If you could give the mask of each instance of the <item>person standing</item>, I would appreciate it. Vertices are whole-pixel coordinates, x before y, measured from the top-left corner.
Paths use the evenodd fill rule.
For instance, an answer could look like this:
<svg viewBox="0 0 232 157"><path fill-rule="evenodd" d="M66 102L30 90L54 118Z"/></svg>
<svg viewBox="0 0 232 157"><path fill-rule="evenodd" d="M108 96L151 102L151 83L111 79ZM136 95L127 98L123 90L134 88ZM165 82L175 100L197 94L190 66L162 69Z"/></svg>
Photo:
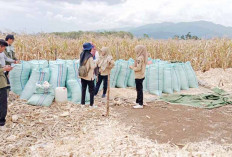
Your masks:
<svg viewBox="0 0 232 157"><path fill-rule="evenodd" d="M5 50L5 52L4 52L7 57L13 59L11 60L16 60L17 62L17 59L15 55L15 50L13 45L12 45L14 41L14 35L9 34L9 35L6 36L5 40L8 44L8 45ZM11 62L6 61L6 65L11 65Z"/></svg>
<svg viewBox="0 0 232 157"><path fill-rule="evenodd" d="M5 67L6 66L6 62L11 63L16 63L17 61L10 58L6 56L4 52L6 47L5 45L5 47L1 49L0 56L0 61L1 67ZM9 84L10 84L8 77L8 72L10 71L5 71L4 73L6 77L7 81L9 87L7 88L10 88ZM7 45L9 44L5 41L6 40L0 39L0 41L4 46L4 44ZM8 66L10 66L9 64Z"/></svg>
<svg viewBox="0 0 232 157"><path fill-rule="evenodd" d="M7 86L8 88L7 78L5 74L6 71L8 71L12 70L12 67L8 66L5 66L5 63L4 56L2 60L1 56L0 59L0 63L4 62L3 67L2 64L0 64L0 126L4 126L6 121L7 109ZM3 51L5 50L6 46L8 46L7 42L3 41L5 40L0 39L0 55L4 54L3 56L6 55L4 53Z"/></svg>
<svg viewBox="0 0 232 157"><path fill-rule="evenodd" d="M96 49L95 45L91 44L92 46L91 53L93 56L94 63L95 62L97 62L99 58L99 54L97 50Z"/></svg>
<svg viewBox="0 0 232 157"><path fill-rule="evenodd" d="M82 88L81 105L85 105L86 89L88 85L90 96L90 107L95 107L94 104L94 72L95 64L93 58L93 54L92 56L91 51L93 47L91 43L86 43L84 44L83 45L83 51L80 55L80 60L79 75L81 79Z"/></svg>
<svg viewBox="0 0 232 157"><path fill-rule="evenodd" d="M97 65L99 69L98 79L95 91L95 95L97 95L98 92L101 84L103 80L103 93L102 98L105 98L106 96L107 88L108 76L110 73L110 72L114 65L114 62L112 57L109 53L109 48L107 47L103 47L101 50L100 57L97 63Z"/></svg>
<svg viewBox="0 0 232 157"><path fill-rule="evenodd" d="M136 104L133 108L138 109L143 108L143 80L145 79L145 75L146 65L148 60L148 56L147 51L145 46L141 45L137 45L135 48L136 55L135 64L132 66L129 67L133 70L134 70L135 74L135 79L137 95Z"/></svg>
<svg viewBox="0 0 232 157"><path fill-rule="evenodd" d="M93 49L92 47L91 54L93 55L93 59L95 63L96 64L99 59L99 54L97 50L96 49L95 44L94 46L91 42ZM95 79L97 82L97 77L99 73L99 68L97 67L95 67L94 72L94 90L96 88L95 83Z"/></svg>

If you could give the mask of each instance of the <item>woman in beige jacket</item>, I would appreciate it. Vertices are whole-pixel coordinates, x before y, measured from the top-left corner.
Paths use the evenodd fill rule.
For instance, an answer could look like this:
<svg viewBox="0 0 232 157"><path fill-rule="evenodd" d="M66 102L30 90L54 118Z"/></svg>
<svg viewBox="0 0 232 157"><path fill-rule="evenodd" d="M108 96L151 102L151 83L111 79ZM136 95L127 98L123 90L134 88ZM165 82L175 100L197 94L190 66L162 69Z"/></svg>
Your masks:
<svg viewBox="0 0 232 157"><path fill-rule="evenodd" d="M141 45L137 45L135 48L136 56L136 58L134 66L130 66L130 68L134 70L135 74L135 78L136 88L137 93L136 106L134 106L132 107L137 109L139 108L143 108L143 81L145 78L145 74L146 66L148 58L148 54L145 46Z"/></svg>
<svg viewBox="0 0 232 157"><path fill-rule="evenodd" d="M83 46L83 51L80 55L80 66L85 66L87 71L87 76L85 77L79 77L81 78L82 90L81 104L84 105L85 105L85 101L86 91L87 86L88 86L90 95L90 107L95 107L93 106L94 104L94 71L95 65L92 54L91 53L92 46L91 43L85 43Z"/></svg>
<svg viewBox="0 0 232 157"><path fill-rule="evenodd" d="M110 55L109 48L107 47L103 47L100 52L100 57L98 61L97 60L97 65L99 69L98 81L95 89L95 94L96 96L98 92L101 84L103 80L103 93L102 98L106 97L107 88L108 76L110 73L110 72L114 65L114 62L112 56Z"/></svg>

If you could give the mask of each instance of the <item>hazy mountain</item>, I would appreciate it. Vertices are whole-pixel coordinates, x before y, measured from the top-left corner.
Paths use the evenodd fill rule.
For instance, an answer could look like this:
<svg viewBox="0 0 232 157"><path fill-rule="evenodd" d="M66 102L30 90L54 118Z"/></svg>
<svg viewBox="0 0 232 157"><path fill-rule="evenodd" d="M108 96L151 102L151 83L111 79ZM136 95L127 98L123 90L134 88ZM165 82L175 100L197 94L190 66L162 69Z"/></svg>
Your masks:
<svg viewBox="0 0 232 157"><path fill-rule="evenodd" d="M232 38L232 27L228 27L210 22L204 21L198 21L194 22L190 22L172 23L169 22L159 23L150 24L134 28L125 28L115 29L113 30L122 31L128 31L132 33L134 35L138 37L142 37L145 35L143 34L148 34L149 37L152 37L156 39L165 39L172 38L176 35L185 35L189 32L191 32L191 35L195 35L201 38L223 37L227 37Z"/></svg>

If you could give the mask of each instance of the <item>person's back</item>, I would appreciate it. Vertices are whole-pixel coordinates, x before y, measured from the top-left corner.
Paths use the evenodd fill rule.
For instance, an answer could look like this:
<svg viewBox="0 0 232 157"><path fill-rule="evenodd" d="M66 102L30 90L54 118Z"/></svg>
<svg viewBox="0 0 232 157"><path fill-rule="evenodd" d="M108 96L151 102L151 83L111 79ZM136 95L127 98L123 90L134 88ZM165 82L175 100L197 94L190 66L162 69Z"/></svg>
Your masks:
<svg viewBox="0 0 232 157"><path fill-rule="evenodd" d="M88 81L92 80L90 81L94 80L94 71L95 65L93 59L93 57L89 57L91 58L88 58L84 66L86 67L87 72L87 76L86 77L82 77L80 76L81 79L90 80Z"/></svg>
<svg viewBox="0 0 232 157"><path fill-rule="evenodd" d="M95 64L93 60L93 55L91 53L91 49L94 47L90 44L92 43L85 43L83 46L83 51L80 56L80 65L79 72L80 74L82 70L83 72L84 76L78 76L81 78L82 90L81 102L82 106L85 106L85 103L86 91L88 85L90 96L90 106L93 107L94 105L94 72Z"/></svg>

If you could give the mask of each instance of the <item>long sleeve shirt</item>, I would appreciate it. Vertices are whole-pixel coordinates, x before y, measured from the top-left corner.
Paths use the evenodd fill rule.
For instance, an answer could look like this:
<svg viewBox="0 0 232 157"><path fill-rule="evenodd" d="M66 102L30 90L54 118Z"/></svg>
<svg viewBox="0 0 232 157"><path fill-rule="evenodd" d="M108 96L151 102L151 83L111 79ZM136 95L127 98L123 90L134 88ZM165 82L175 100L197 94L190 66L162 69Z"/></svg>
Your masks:
<svg viewBox="0 0 232 157"><path fill-rule="evenodd" d="M5 55L9 58L14 59L12 60L17 60L16 56L15 55L14 47L11 45L9 46L7 46L4 53L5 53ZM10 65L11 63L7 61L6 60L6 65Z"/></svg>
<svg viewBox="0 0 232 157"><path fill-rule="evenodd" d="M89 80L90 81L91 79L91 81L94 80L94 69L96 66L95 61L94 63L93 57L90 57L86 63L85 65L87 69L88 73L87 77L81 77L82 79Z"/></svg>
<svg viewBox="0 0 232 157"><path fill-rule="evenodd" d="M144 57L141 56L136 59L137 63L137 65L135 68L133 65L132 69L134 70L135 74L135 78L137 79L141 79L145 77L145 75L146 65L144 61Z"/></svg>
<svg viewBox="0 0 232 157"><path fill-rule="evenodd" d="M1 52L0 55L0 63L3 68L6 64L6 62L13 63L16 61L6 56L4 52Z"/></svg>
<svg viewBox="0 0 232 157"><path fill-rule="evenodd" d="M4 75L4 71L1 65L0 66L0 89L3 88L7 87L7 83L5 73Z"/></svg>

